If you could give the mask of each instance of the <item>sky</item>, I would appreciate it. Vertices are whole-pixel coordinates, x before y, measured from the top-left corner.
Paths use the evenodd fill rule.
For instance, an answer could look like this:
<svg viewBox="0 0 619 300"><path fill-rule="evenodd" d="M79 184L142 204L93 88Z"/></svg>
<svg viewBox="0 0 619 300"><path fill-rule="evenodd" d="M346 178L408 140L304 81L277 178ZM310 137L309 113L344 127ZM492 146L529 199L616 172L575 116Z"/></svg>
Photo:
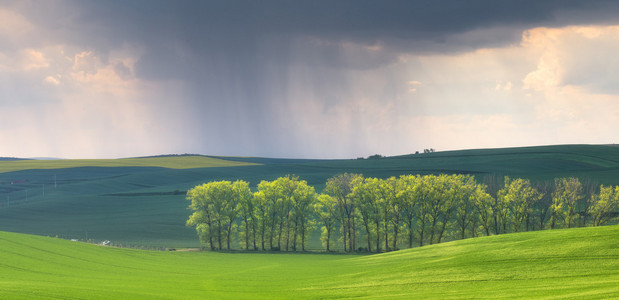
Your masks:
<svg viewBox="0 0 619 300"><path fill-rule="evenodd" d="M270 0L264 1L176 1L134 0L130 1L0 0L0 157L111 158L190 153L213 155L306 158L353 158L374 155L402 155L425 149L447 150L565 144L613 144L619 139L619 1L543 1L537 0L369 1L365 0L307 1Z"/></svg>

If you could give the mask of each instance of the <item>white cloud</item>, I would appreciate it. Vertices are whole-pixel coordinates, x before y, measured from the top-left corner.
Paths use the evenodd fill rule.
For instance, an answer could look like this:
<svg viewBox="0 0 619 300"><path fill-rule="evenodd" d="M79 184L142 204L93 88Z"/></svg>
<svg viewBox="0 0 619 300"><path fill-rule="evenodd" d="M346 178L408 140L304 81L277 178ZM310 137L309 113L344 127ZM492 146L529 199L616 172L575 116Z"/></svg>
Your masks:
<svg viewBox="0 0 619 300"><path fill-rule="evenodd" d="M58 77L60 77L61 76L56 77L52 76L47 76L44 80L45 82L50 83L54 85L59 85L60 83L60 81Z"/></svg>
<svg viewBox="0 0 619 300"><path fill-rule="evenodd" d="M570 85L586 88L590 93L604 93L619 94L619 61L615 50L619 48L619 26L572 26L563 28L537 28L527 31L523 37L523 46L539 57L537 69L527 75L523 82L525 87L531 89L539 91Z"/></svg>
<svg viewBox="0 0 619 300"><path fill-rule="evenodd" d="M23 70L28 71L49 67L49 63L42 52L32 49L25 49L21 51L21 61L20 66Z"/></svg>
<svg viewBox="0 0 619 300"><path fill-rule="evenodd" d="M32 32L34 30L34 26L22 15L12 11L0 8L0 38L4 39L5 42L12 42L15 40L21 39L25 35Z"/></svg>

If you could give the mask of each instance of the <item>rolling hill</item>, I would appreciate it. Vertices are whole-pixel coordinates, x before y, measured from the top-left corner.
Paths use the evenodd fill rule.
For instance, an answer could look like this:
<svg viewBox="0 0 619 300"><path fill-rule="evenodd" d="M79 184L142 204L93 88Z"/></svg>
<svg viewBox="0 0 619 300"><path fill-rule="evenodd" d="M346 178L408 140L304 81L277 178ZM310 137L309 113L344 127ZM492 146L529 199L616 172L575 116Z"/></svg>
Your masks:
<svg viewBox="0 0 619 300"><path fill-rule="evenodd" d="M172 156L107 160L64 160L44 161L40 160L0 161L0 230L83 240L110 240L116 244L155 247L194 247L199 245L194 231L184 226L189 214L184 192L194 186L212 180L247 180L253 188L261 180L270 180L289 174L295 174L320 191L328 178L343 172L362 173L366 176L383 178L405 174L427 174L450 173L474 174L480 181L490 175L518 177L536 180L551 180L556 177L573 176L599 184L619 185L619 147L602 145L564 145L556 146L450 151L372 159L326 160L255 158L188 156ZM313 239L309 248L320 248L319 240Z"/></svg>
<svg viewBox="0 0 619 300"><path fill-rule="evenodd" d="M568 298L608 299L619 297L619 226L570 229L520 233L469 239L382 254L362 256L354 255L182 252L149 251L106 247L46 237L0 232L0 299L36 299L40 298L87 299L202 299L206 298L229 299L340 299L344 298L435 299L469 299L526 298L545 299Z"/></svg>
<svg viewBox="0 0 619 300"><path fill-rule="evenodd" d="M220 167L254 165L254 163L225 160L211 157L190 155L188 156L165 156L138 158L106 159L71 159L41 160L11 160L3 161L0 165L0 173L36 169L62 169L84 167L156 167L172 169L184 169L197 168Z"/></svg>

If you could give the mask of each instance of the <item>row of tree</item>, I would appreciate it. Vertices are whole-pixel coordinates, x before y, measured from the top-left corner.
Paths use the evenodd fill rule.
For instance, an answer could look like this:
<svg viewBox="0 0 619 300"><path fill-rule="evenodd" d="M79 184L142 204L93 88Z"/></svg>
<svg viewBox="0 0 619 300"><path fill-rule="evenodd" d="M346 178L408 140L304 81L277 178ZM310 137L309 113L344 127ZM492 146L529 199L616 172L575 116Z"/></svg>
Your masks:
<svg viewBox="0 0 619 300"><path fill-rule="evenodd" d="M318 194L312 186L294 176L281 177L272 181L261 181L253 193L246 181L219 181L202 184L188 191L187 196L193 213L187 222L187 226L195 226L201 241L212 249L231 249L233 240L238 240L245 250L305 250L309 236L314 229L320 228L323 247L329 252L336 247L349 252L361 250L373 252L391 251L403 247L421 246L449 240L503 233L589 225L598 226L610 222L616 215L619 204L619 186L600 186L599 192L575 178L558 178L552 183L533 184L528 180L505 177L503 184L497 185L495 179L480 184L470 175L406 175L384 179L366 178L359 174L341 174L327 180L323 193Z"/></svg>

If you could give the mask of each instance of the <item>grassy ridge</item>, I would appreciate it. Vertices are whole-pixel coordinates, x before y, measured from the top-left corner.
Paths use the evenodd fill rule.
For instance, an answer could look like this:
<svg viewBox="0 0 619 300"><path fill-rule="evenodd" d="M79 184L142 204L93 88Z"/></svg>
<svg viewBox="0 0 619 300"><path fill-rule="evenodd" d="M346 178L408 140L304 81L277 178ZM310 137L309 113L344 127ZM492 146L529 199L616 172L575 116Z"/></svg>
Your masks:
<svg viewBox="0 0 619 300"><path fill-rule="evenodd" d="M157 167L175 169L206 168L211 167L220 167L239 166L254 165L254 163L232 161L210 157L200 156L166 156L162 157L131 158L115 159L78 159L56 160L28 160L0 161L0 172L10 172L23 170L40 169L61 169L81 167Z"/></svg>
<svg viewBox="0 0 619 300"><path fill-rule="evenodd" d="M340 168L380 177L387 176L397 170L414 174L460 173L465 174L471 174L481 178L489 174L506 175L537 180L551 180L556 177L567 177L572 176L591 179L604 184L619 184L619 147L602 145L560 145L552 146L448 151L425 154L417 154L398 156L380 159L329 161L312 163L313 165L328 168Z"/></svg>
<svg viewBox="0 0 619 300"><path fill-rule="evenodd" d="M120 298L187 299L210 298L224 299L343 298L452 298L526 298L549 299L558 297L607 299L619 297L619 226L522 233L471 239L371 256L301 254L263 254L188 252L157 252L103 247L51 238L0 232L0 298L21 299L50 298Z"/></svg>

